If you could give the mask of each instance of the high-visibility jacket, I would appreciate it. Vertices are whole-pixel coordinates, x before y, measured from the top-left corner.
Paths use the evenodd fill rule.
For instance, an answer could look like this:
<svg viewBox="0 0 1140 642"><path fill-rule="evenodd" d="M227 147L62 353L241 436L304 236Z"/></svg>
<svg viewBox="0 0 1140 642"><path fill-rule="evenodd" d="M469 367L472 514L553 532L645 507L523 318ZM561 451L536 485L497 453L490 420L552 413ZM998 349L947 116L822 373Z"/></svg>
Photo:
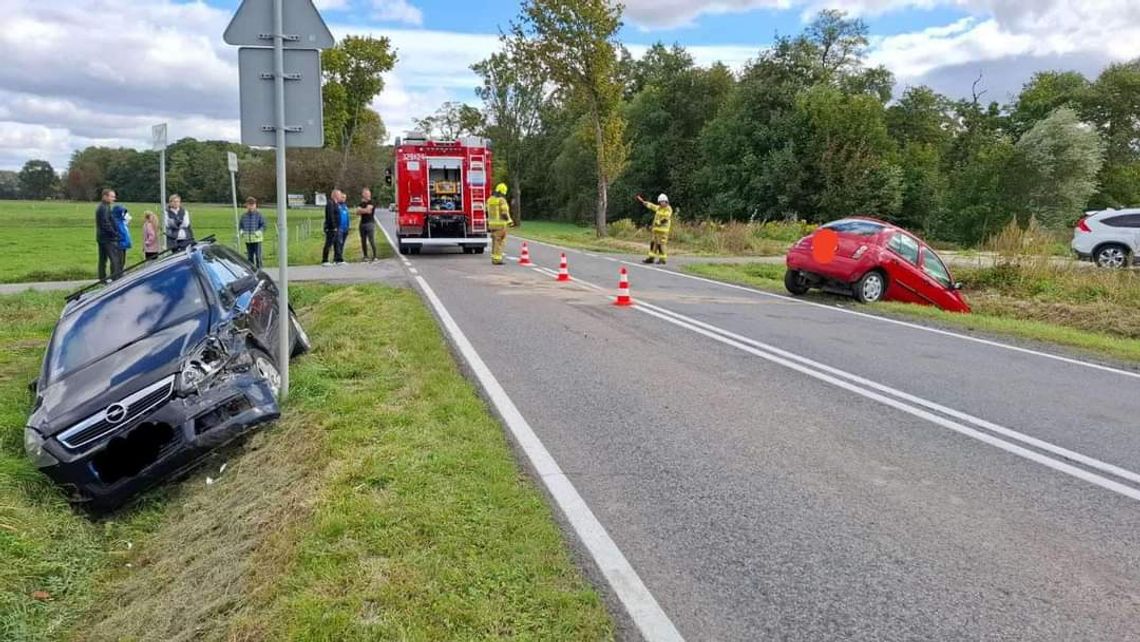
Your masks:
<svg viewBox="0 0 1140 642"><path fill-rule="evenodd" d="M491 229L503 229L509 226L512 222L508 201L504 198L495 194L486 200L487 209L488 227Z"/></svg>
<svg viewBox="0 0 1140 642"><path fill-rule="evenodd" d="M655 213L652 224L652 232L668 233L671 229L672 209L668 204L664 205L659 205L649 202L644 202L645 206Z"/></svg>
<svg viewBox="0 0 1140 642"><path fill-rule="evenodd" d="M259 211L255 210L251 212L247 211L242 216L239 224L241 240L246 243L263 243L265 224L263 217Z"/></svg>

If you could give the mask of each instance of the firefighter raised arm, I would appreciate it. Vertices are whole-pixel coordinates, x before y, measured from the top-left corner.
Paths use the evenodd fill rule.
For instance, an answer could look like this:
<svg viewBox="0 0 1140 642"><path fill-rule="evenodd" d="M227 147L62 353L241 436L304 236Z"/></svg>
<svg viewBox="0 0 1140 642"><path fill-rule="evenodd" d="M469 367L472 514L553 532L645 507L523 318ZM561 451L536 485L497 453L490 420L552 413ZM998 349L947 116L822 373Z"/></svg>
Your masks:
<svg viewBox="0 0 1140 642"><path fill-rule="evenodd" d="M647 202L639 193L636 197L639 202L654 213L652 225L652 237L647 258L643 262L649 264L655 261L659 264L665 264L667 259L667 249L673 211L665 194L659 194L657 204Z"/></svg>

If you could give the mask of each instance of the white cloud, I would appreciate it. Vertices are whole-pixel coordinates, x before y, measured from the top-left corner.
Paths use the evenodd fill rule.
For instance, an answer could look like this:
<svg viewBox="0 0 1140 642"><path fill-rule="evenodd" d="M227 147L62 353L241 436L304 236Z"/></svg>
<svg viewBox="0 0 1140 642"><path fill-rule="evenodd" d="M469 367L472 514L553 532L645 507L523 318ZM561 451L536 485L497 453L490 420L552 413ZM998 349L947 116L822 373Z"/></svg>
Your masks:
<svg viewBox="0 0 1140 642"><path fill-rule="evenodd" d="M419 26L423 24L423 15L421 10L405 0L372 0L373 14L374 19L383 22L396 22Z"/></svg>
<svg viewBox="0 0 1140 642"><path fill-rule="evenodd" d="M339 10L348 8L349 4L348 0L314 0L315 7L320 11L335 10Z"/></svg>

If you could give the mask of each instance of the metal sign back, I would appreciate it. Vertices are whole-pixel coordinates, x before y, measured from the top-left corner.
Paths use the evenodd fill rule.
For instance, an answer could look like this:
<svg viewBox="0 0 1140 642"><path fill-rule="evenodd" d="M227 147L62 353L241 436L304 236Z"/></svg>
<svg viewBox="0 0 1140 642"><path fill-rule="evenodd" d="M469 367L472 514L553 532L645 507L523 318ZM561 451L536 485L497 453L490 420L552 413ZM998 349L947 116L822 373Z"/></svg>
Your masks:
<svg viewBox="0 0 1140 642"><path fill-rule="evenodd" d="M311 0L282 0L284 48L321 49L334 47L335 40ZM224 42L231 45L273 47L272 31L273 19L273 0L243 0L223 35Z"/></svg>
<svg viewBox="0 0 1140 642"><path fill-rule="evenodd" d="M308 49L284 50L285 82L285 112L287 147L320 147L324 146L323 131L323 111L321 87L321 71L319 51ZM240 48L239 54L241 141L248 146L275 147L274 76L273 50L262 48Z"/></svg>
<svg viewBox="0 0 1140 642"><path fill-rule="evenodd" d="M165 123L152 126L152 149L155 151L159 151L165 149L167 145L167 124Z"/></svg>
<svg viewBox="0 0 1140 642"><path fill-rule="evenodd" d="M232 152L227 152L227 159L228 171L235 174L238 170L238 159L236 153Z"/></svg>

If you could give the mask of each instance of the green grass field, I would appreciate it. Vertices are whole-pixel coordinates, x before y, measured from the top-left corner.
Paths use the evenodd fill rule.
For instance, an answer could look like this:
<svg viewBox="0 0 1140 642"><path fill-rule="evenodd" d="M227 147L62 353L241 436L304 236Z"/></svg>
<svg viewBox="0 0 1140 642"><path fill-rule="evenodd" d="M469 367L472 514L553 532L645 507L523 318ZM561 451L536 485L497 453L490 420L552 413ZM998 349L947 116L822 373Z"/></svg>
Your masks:
<svg viewBox="0 0 1140 642"><path fill-rule="evenodd" d="M0 201L0 283L94 279L97 273L97 249L95 241L94 213L97 203L64 202ZM289 211L290 265L310 265L319 263L323 240L322 227L323 211L318 209L303 209ZM187 204L196 236L200 238L213 234L222 242L236 246L233 208L228 206L197 204ZM142 223L144 210L160 212L156 204L125 203L132 215L131 229L134 246L128 253L128 263L142 260ZM267 224L266 239L263 249L266 265L278 265L276 212L266 207L263 211ZM350 233L345 255L351 258L359 256L358 238ZM391 250L386 243L378 242L378 251L390 256ZM244 256L244 246L239 248Z"/></svg>
<svg viewBox="0 0 1140 642"><path fill-rule="evenodd" d="M1081 274L1089 270L1038 271L1005 267L954 270L955 277L966 282L965 293L974 311L970 314L948 313L932 307L892 302L886 302L860 307L861 311L920 319L945 326L1054 343L1117 359L1140 362L1140 326L1126 301L1140 294L1140 276L1126 271ZM783 281L785 266L759 263L686 264L684 271L705 277L785 294ZM851 304L849 299L813 291L803 298L825 302Z"/></svg>
<svg viewBox="0 0 1140 642"><path fill-rule="evenodd" d="M413 292L376 286L296 285L294 303L314 342L314 351L294 364L292 393L284 419L252 436L246 443L220 452L188 479L148 494L136 505L98 523L73 513L53 486L23 458L22 431L30 399L24 385L33 378L61 302L54 292L0 296L0 640L477 640L497 638L548 640L612 640L614 627L600 599L575 567L543 496L517 466L503 431L456 367L430 315ZM361 327L367 327L372 347L360 350Z"/></svg>

